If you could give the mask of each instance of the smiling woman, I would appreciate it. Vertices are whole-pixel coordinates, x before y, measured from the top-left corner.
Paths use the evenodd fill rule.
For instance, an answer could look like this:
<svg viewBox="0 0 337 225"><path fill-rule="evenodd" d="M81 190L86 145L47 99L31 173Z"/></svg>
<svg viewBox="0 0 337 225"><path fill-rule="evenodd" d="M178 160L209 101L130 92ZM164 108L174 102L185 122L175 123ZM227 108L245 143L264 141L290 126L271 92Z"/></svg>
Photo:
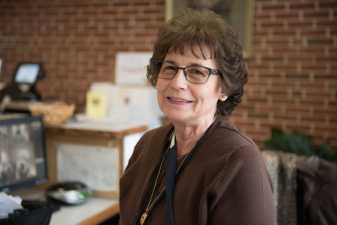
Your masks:
<svg viewBox="0 0 337 225"><path fill-rule="evenodd" d="M171 20L160 30L148 68L147 78L157 90L157 98L160 108L171 124L147 132L138 143L126 169L120 180L120 224L125 225L145 224L224 225L242 224L259 225L269 225L275 223L275 208L273 204L270 180L260 153L253 141L238 131L227 119L241 99L247 79L247 72L243 57L241 46L236 35L221 17L210 11L204 10L188 10Z"/></svg>

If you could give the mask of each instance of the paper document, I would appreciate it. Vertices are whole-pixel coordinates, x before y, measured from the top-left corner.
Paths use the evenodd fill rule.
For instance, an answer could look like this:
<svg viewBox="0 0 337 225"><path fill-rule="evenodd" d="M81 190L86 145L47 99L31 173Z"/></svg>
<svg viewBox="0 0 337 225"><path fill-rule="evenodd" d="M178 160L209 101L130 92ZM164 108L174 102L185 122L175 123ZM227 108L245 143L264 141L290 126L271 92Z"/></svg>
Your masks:
<svg viewBox="0 0 337 225"><path fill-rule="evenodd" d="M22 199L19 197L15 197L5 194L7 193L1 192L0 195L0 219L2 219L7 218L10 213L14 212L14 210L18 209L22 209L22 204L21 206Z"/></svg>
<svg viewBox="0 0 337 225"><path fill-rule="evenodd" d="M95 118L102 118L107 116L108 105L107 104L107 96L103 93L101 93L97 91L89 91L87 94L86 112L88 117Z"/></svg>

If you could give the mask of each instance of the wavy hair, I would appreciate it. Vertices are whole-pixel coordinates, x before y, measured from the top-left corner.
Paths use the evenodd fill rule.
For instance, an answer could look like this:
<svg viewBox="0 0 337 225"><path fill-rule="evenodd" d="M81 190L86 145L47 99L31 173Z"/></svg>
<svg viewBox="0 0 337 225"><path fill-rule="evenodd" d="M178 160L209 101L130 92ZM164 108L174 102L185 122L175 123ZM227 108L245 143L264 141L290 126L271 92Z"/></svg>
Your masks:
<svg viewBox="0 0 337 225"><path fill-rule="evenodd" d="M147 69L147 79L154 87L156 84L161 64L157 62L162 62L168 53L173 51L182 54L187 50L191 51L196 57L205 59L209 58L214 59L220 73L221 80L223 91L229 97L224 101L218 101L217 106L217 115L228 116L240 102L244 91L244 86L247 81L247 68L243 58L242 48L237 35L229 25L225 21L222 17L209 10L196 10L188 9L172 19L160 29L158 37L154 45L153 54ZM196 51L197 48L201 51ZM195 52L202 52L198 54Z"/></svg>

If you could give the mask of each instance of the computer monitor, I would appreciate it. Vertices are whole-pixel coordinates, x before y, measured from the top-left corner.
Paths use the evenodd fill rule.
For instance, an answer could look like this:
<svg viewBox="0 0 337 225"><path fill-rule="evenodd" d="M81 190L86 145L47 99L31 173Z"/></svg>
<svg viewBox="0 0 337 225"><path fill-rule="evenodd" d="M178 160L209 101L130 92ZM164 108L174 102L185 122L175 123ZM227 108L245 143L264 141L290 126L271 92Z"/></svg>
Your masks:
<svg viewBox="0 0 337 225"><path fill-rule="evenodd" d="M35 63L22 63L17 66L14 78L16 84L27 84L31 85L35 84L38 79L40 78L42 70L41 64Z"/></svg>
<svg viewBox="0 0 337 225"><path fill-rule="evenodd" d="M41 117L37 116L20 116L20 117L0 119L0 191L11 191L26 187L27 188L43 183L47 182L48 178L47 168L46 147L45 143L43 122Z"/></svg>

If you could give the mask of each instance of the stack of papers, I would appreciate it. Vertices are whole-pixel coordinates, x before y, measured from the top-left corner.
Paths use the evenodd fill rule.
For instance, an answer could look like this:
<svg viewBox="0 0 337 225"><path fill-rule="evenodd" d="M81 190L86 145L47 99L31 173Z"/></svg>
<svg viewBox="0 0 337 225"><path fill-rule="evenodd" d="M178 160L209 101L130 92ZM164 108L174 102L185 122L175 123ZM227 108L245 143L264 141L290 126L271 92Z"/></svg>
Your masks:
<svg viewBox="0 0 337 225"><path fill-rule="evenodd" d="M9 217L7 216L15 211L13 210L22 209L22 204L21 206L22 199L19 197L10 196L3 192L1 192L0 195L0 219L3 219Z"/></svg>

